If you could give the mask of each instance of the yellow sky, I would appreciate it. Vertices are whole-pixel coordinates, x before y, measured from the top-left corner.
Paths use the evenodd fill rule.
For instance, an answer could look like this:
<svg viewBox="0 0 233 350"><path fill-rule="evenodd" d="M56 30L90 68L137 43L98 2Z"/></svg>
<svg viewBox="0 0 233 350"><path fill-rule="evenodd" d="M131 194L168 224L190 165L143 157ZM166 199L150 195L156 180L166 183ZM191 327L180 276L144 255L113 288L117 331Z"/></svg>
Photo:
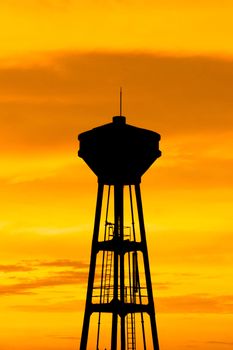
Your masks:
<svg viewBox="0 0 233 350"><path fill-rule="evenodd" d="M163 154L143 178L142 191L156 307L158 311L157 320L161 350L222 350L232 347L233 296L232 291L232 169L233 109L232 96L233 86L232 1L200 1L117 1L20 1L12 0L0 5L0 118L1 123L0 152L1 169L0 178L1 205L0 210L1 250L0 272L1 318L0 348L6 350L52 350L73 349L78 347L83 313L97 186L96 178L77 155L78 143L76 138L78 134L91 128L111 121L112 116L119 113L119 86L123 86L123 110L128 123L156 131L161 134L161 149Z"/></svg>
<svg viewBox="0 0 233 350"><path fill-rule="evenodd" d="M124 1L110 0L64 1L43 0L33 1L21 0L4 1L1 5L0 24L1 56L28 52L62 50L122 50L126 51L137 50L156 52L160 51L165 52L205 53L232 54L233 50L232 37L233 33L232 16L233 7L232 0L221 1L221 7L218 1L181 1L177 0L161 1L155 1L147 0L142 2L129 0Z"/></svg>

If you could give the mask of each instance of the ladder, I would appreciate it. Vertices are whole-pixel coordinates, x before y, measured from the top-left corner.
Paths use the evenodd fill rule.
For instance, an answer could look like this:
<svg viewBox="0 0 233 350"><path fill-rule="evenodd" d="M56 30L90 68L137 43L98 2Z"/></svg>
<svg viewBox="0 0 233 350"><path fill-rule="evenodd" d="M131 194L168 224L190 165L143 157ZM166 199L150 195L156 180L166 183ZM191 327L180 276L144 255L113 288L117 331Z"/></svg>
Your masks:
<svg viewBox="0 0 233 350"><path fill-rule="evenodd" d="M103 285L103 303L108 303L110 298L111 284L112 271L113 261L113 252L111 251L106 251L105 257L104 260L104 266ZM109 224L108 229L107 236L107 240L110 240L113 236L113 228L112 224Z"/></svg>
<svg viewBox="0 0 233 350"><path fill-rule="evenodd" d="M128 313L126 317L127 337L127 350L136 350L136 346L135 321L135 313Z"/></svg>
<svg viewBox="0 0 233 350"><path fill-rule="evenodd" d="M103 292L103 300L104 304L105 302L107 303L109 302L111 285L112 268L113 252L111 251L107 251L106 254L104 270L104 275Z"/></svg>

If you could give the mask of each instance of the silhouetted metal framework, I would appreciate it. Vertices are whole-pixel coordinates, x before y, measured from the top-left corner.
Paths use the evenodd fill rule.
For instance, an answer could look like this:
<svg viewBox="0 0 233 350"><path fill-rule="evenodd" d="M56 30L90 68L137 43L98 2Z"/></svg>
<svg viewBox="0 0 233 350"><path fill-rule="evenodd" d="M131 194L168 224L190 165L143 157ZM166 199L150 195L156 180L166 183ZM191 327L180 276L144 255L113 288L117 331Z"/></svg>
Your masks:
<svg viewBox="0 0 233 350"><path fill-rule="evenodd" d="M125 116L116 116L111 123L93 129L79 135L80 146L79 155L98 177L98 189L88 284L85 311L80 346L80 350L94 349L93 344L88 348L88 336L91 316L95 313L98 315L95 350L118 350L136 350L138 341L138 324L140 324L142 349L147 350L147 332L144 322L145 315L149 315L149 321L152 339L149 349L159 350L153 295L149 264L140 187L141 177L145 172L160 155L159 146L160 134L126 124ZM101 325L102 316L107 314L111 316L111 331L110 344L105 344L106 334L106 325ZM128 197L130 217L130 225L125 225L124 205ZM100 230L104 194L105 192L105 210L103 234L101 239ZM110 210L112 202L112 221L110 217ZM100 256L100 264L96 263ZM97 265L99 269L97 273ZM139 323L137 319L139 315Z"/></svg>

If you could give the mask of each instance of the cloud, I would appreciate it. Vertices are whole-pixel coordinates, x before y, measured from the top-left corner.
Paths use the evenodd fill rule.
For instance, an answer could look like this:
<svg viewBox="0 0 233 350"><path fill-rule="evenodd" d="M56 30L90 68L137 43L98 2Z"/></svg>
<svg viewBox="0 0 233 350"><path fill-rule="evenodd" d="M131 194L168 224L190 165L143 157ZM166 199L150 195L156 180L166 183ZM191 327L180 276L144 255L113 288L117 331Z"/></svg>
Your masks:
<svg viewBox="0 0 233 350"><path fill-rule="evenodd" d="M47 277L41 278L36 278L20 283L9 285L0 285L0 295L9 295L20 294L31 293L31 291L39 288L50 287L62 286L63 285L82 284L86 282L87 276L87 271L83 272L81 271L77 272L73 271L67 271L63 272L58 272L54 274Z"/></svg>
<svg viewBox="0 0 233 350"><path fill-rule="evenodd" d="M11 264L9 265L0 265L0 272L10 273L13 272L22 272L31 271L34 269L30 266L28 266L20 264Z"/></svg>
<svg viewBox="0 0 233 350"><path fill-rule="evenodd" d="M53 338L60 339L68 340L66 339L71 340L76 340L80 339L80 337L74 336L68 336L70 335L65 336L53 335L48 336Z"/></svg>
<svg viewBox="0 0 233 350"><path fill-rule="evenodd" d="M77 261L66 259L57 259L59 260L49 261L40 261L38 262L38 266L53 267L72 267L76 269L85 269L89 268L89 264L81 261Z"/></svg>
<svg viewBox="0 0 233 350"><path fill-rule="evenodd" d="M228 130L233 126L232 118L233 108L231 92L233 88L233 61L208 57L179 57L139 54L108 54L102 53L83 54L66 52L50 56L46 64L33 64L26 66L0 67L0 88L2 129L5 145L11 148L15 145L19 149L30 145L33 149L50 146L54 147L70 144L72 140L76 140L76 135L87 128L111 120L111 115L118 113L118 94L119 86L123 84L123 110L128 117L128 121L136 122L145 127L155 129L165 135L170 134L199 133L204 131L208 134L214 131L216 137L218 133Z"/></svg>
<svg viewBox="0 0 233 350"><path fill-rule="evenodd" d="M89 264L85 262L76 260L64 259L57 259L55 260L23 260L17 263L13 264L1 264L0 267L0 271L3 272L23 272L36 270L39 267L47 267L62 268L71 267L75 269L87 269L89 268Z"/></svg>
<svg viewBox="0 0 233 350"><path fill-rule="evenodd" d="M11 308L12 309L19 311L28 312L43 312L41 313L48 312L56 312L60 313L65 312L77 312L82 311L83 313L85 306L85 300L72 299L72 300L60 302L50 302L42 303L44 302L29 304L12 305Z"/></svg>
<svg viewBox="0 0 233 350"><path fill-rule="evenodd" d="M189 295L181 295L165 297L159 297L155 298L156 311L159 313L180 314L178 313L185 314L233 314L233 295L214 296L205 294L206 295L198 294L191 294ZM14 305L13 304L12 308L20 310L32 312L32 311L39 312L44 312L48 311L55 312L77 312L84 309L85 300L76 299L72 299L72 300L53 303L53 302L44 303L40 301L40 304Z"/></svg>
<svg viewBox="0 0 233 350"><path fill-rule="evenodd" d="M64 181L71 186L84 174L79 171L77 153L78 146L77 135L83 131L111 120L111 116L119 112L119 86L123 84L123 112L127 115L127 122L157 131L162 134L161 145L163 156L159 162L159 167L152 167L150 171L160 183L166 183L166 188L210 188L223 187L228 188L232 185L233 173L232 159L233 119L233 108L231 92L233 88L233 61L214 57L179 57L148 54L133 54L95 53L83 54L75 52L64 52L45 56L36 62L29 64L17 64L10 66L0 66L0 106L2 135L0 141L3 158L2 184L7 180L10 187L30 182L32 188L42 186L42 194L44 187L57 190L64 188ZM12 156L4 162L9 152ZM171 169L175 170L171 179ZM83 171L88 171L83 165Z"/></svg>
<svg viewBox="0 0 233 350"><path fill-rule="evenodd" d="M205 344L220 345L226 346L230 346L233 347L233 342L219 341L208 341L206 342L205 343Z"/></svg>
<svg viewBox="0 0 233 350"><path fill-rule="evenodd" d="M155 281L157 282L152 283L154 289L157 290L168 290L172 288L178 286L176 285L180 285L180 282L173 282L167 281L161 282ZM157 273L156 274L152 274L152 281L158 280L158 275L161 275ZM180 275L179 276L180 278Z"/></svg>
<svg viewBox="0 0 233 350"><path fill-rule="evenodd" d="M192 187L192 189L220 188L228 188L233 185L233 159L224 159L220 159L221 155L216 155L216 157L211 158L207 156L205 157L201 156L197 159L190 157L189 161L184 161L182 154L178 157L171 157L173 161L172 165L167 164L166 154L163 156L165 157L164 161L161 161L158 167L154 167L152 171L158 182L162 183L166 183L169 188L174 188L174 186L185 189ZM175 170L172 177L172 182L171 179L171 169ZM224 149L222 149L223 153Z"/></svg>
<svg viewBox="0 0 233 350"><path fill-rule="evenodd" d="M187 295L182 295L162 297L156 297L155 302L157 307L157 311L163 313L205 313L210 314L214 313L225 314L233 314L233 295L224 295L216 296L205 294L189 294Z"/></svg>
<svg viewBox="0 0 233 350"><path fill-rule="evenodd" d="M66 259L58 259L56 260L52 261L29 260L23 261L17 264L0 265L0 272L9 273L14 273L13 279L18 283L10 284L4 284L0 285L0 295L30 294L32 294L39 288L60 286L65 285L79 284L86 283L89 264L84 262ZM44 277L37 277L38 269L40 270L40 274L44 274ZM24 272L31 272L25 276ZM66 268L72 268L71 270Z"/></svg>

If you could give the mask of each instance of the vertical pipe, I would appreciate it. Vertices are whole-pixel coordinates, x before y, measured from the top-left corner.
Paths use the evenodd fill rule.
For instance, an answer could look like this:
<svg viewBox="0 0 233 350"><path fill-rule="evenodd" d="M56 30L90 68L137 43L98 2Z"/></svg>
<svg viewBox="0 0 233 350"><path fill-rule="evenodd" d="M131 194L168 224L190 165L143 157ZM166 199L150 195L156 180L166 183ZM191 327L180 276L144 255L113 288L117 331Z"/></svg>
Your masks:
<svg viewBox="0 0 233 350"><path fill-rule="evenodd" d="M119 303L119 297L120 299L120 303L123 308L124 302L124 256L123 252L119 252L118 247L119 243L123 243L124 236L123 209L123 184L114 184L114 218L115 224L114 237L116 250L115 248L114 253L114 301L116 308L113 313L112 326L112 343L111 350L117 350L117 319L119 311L117 304ZM125 350L125 317L121 312L121 350ZM120 286L118 286L118 277L120 271ZM119 272L118 262L120 262L120 270ZM118 296L118 291L120 288L120 296Z"/></svg>
<svg viewBox="0 0 233 350"><path fill-rule="evenodd" d="M98 251L98 241L99 229L101 214L103 191L104 185L101 183L99 183L98 186L97 198L95 218L93 235L92 244L89 273L88 280L88 284L86 300L85 312L84 316L82 332L80 346L80 350L86 350L87 346L89 326L91 313L92 312L91 308L92 302L92 294L94 282L95 270L96 262L96 258Z"/></svg>
<svg viewBox="0 0 233 350"><path fill-rule="evenodd" d="M113 253L114 255L113 259L114 261L114 272L113 270L114 275L113 279L114 279L113 301L115 305L117 305L118 299L118 256L117 245L120 226L119 223L119 201L118 186L114 184L114 234L113 238L115 243L115 248L116 248ZM117 307L115 307L113 311L112 318L112 327L111 346L111 350L116 350L117 348L117 320L118 316Z"/></svg>
<svg viewBox="0 0 233 350"><path fill-rule="evenodd" d="M151 325L152 336L153 342L153 346L154 350L159 350L159 347L157 331L155 317L155 312L152 287L150 272L147 246L144 221L142 204L140 188L140 184L135 184L135 190L138 212L139 223L140 229L142 246L142 250L143 254L145 270L147 289L148 294L149 312L150 319Z"/></svg>

